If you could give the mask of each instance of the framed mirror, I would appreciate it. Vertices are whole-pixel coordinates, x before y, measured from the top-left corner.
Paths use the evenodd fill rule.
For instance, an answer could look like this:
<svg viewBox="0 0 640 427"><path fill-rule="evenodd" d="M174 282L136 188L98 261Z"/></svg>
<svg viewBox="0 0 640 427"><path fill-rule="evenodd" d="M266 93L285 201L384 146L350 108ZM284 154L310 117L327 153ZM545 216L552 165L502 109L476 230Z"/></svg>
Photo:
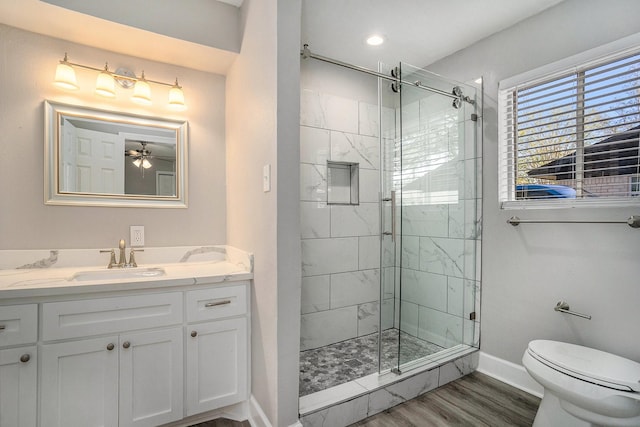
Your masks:
<svg viewBox="0 0 640 427"><path fill-rule="evenodd" d="M45 204L62 205L140 207L187 208L187 122L133 115L45 101Z"/></svg>

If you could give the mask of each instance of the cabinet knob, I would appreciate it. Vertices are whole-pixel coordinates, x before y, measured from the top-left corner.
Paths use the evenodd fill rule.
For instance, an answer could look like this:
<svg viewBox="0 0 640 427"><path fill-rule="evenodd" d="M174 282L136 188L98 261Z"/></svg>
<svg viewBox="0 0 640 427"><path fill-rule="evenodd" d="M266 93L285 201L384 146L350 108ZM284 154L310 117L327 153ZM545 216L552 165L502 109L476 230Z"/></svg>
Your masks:
<svg viewBox="0 0 640 427"><path fill-rule="evenodd" d="M194 337L194 339L197 335L197 331L192 331L191 333L191 337Z"/></svg>
<svg viewBox="0 0 640 427"><path fill-rule="evenodd" d="M125 341L123 344L123 348L128 349L130 347L130 343L129 341Z"/></svg>
<svg viewBox="0 0 640 427"><path fill-rule="evenodd" d="M107 348L108 351L112 351L114 348L115 347L113 343L109 343L106 348Z"/></svg>
<svg viewBox="0 0 640 427"><path fill-rule="evenodd" d="M27 363L30 359L30 355L29 354L25 354L20 357L20 361L23 363Z"/></svg>

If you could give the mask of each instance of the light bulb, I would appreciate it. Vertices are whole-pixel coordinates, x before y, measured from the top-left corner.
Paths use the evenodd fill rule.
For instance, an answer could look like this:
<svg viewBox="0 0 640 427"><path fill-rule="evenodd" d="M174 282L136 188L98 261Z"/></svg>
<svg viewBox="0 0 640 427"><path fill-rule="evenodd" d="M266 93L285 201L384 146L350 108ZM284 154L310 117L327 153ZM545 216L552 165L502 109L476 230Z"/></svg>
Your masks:
<svg viewBox="0 0 640 427"><path fill-rule="evenodd" d="M134 166L139 167L140 167L140 166L142 162L140 158L133 160L133 162Z"/></svg>
<svg viewBox="0 0 640 427"><path fill-rule="evenodd" d="M148 169L153 166L152 165L148 160L149 159L144 158L142 161L142 167L146 169Z"/></svg>

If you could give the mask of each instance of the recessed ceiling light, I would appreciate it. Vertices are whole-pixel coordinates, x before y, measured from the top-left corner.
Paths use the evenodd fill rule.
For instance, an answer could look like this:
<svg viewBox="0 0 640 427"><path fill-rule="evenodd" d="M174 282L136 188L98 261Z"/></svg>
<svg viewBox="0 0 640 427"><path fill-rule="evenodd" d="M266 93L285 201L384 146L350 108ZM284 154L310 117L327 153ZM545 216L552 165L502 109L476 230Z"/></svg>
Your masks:
<svg viewBox="0 0 640 427"><path fill-rule="evenodd" d="M384 42L384 38L382 36L378 35L372 35L368 37L366 41L368 45L374 46L378 46L382 44Z"/></svg>

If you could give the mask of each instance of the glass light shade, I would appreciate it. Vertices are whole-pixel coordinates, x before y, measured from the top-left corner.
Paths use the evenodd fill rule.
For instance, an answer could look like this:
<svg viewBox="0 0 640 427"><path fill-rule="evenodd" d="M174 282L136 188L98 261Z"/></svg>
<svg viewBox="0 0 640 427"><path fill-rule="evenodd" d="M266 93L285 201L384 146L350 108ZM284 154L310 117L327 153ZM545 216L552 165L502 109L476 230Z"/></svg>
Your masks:
<svg viewBox="0 0 640 427"><path fill-rule="evenodd" d="M142 167L146 169L147 169L153 166L152 165L149 161L148 159L144 158L142 161Z"/></svg>
<svg viewBox="0 0 640 427"><path fill-rule="evenodd" d="M134 92L131 99L135 102L146 105L151 105L151 92L150 85L144 80L144 76L136 82L134 88Z"/></svg>
<svg viewBox="0 0 640 427"><path fill-rule="evenodd" d="M142 162L143 161L139 158L133 161L134 166L139 167L140 167L140 166Z"/></svg>
<svg viewBox="0 0 640 427"><path fill-rule="evenodd" d="M177 84L171 87L169 91L169 106L175 109L184 109L185 105L184 94L181 88Z"/></svg>
<svg viewBox="0 0 640 427"><path fill-rule="evenodd" d="M115 81L113 75L107 71L103 71L98 74L96 82L96 93L102 96L114 98L115 96Z"/></svg>
<svg viewBox="0 0 640 427"><path fill-rule="evenodd" d="M74 90L79 88L74 70L68 63L64 62L60 62L57 67L54 82L54 84L62 88L66 89L70 89Z"/></svg>

